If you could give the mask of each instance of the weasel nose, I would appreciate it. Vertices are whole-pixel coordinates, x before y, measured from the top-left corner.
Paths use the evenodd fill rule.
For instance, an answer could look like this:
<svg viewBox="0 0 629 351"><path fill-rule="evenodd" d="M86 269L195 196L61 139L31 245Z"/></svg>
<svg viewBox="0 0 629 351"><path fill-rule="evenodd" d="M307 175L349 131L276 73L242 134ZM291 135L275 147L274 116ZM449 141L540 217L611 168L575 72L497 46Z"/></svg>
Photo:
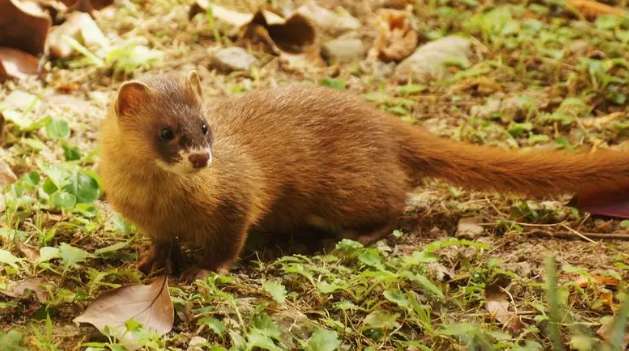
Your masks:
<svg viewBox="0 0 629 351"><path fill-rule="evenodd" d="M207 166L209 159L209 153L205 152L207 153L197 153L189 155L189 160L192 164L194 168L202 168Z"/></svg>

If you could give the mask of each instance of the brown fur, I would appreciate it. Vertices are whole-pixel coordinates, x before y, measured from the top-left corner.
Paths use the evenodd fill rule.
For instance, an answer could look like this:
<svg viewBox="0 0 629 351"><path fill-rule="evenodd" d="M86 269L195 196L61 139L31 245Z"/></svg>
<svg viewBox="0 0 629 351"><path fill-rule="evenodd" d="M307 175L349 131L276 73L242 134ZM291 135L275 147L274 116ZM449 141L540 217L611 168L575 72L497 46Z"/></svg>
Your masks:
<svg viewBox="0 0 629 351"><path fill-rule="evenodd" d="M227 268L238 256L248 233L264 232L276 235L301 231L311 227L324 228L367 243L389 234L403 210L406 196L422 177L438 177L467 187L541 195L578 191L586 187L610 188L629 184L629 153L599 152L591 154L572 154L548 151L523 153L466 144L437 137L418 127L408 125L347 94L317 87L291 86L251 92L241 97L223 99L212 103L205 114L214 136L212 147L214 160L208 169L186 176L171 174L155 166L154 160L159 157L151 146L148 132L156 120L169 117L159 113L165 105L182 102L180 98L189 96L190 84L169 76L146 81L155 90L159 91L159 99L146 99L134 118L121 119L112 108L103 125L101 173L106 194L113 207L151 236L155 246L155 255L143 262L164 264L171 247L181 243L199 249L198 265L213 270ZM187 104L197 104L196 100L187 99Z"/></svg>

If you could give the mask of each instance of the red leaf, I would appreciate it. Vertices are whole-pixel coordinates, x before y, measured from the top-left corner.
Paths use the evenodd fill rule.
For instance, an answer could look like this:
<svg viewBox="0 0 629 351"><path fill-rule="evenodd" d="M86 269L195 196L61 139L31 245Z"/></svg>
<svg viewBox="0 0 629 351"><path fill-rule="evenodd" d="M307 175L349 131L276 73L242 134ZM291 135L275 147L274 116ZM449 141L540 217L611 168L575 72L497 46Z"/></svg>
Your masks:
<svg viewBox="0 0 629 351"><path fill-rule="evenodd" d="M31 54L31 55L38 56L44 52L46 37L51 24L51 19L37 4L29 2L19 2L15 0L0 0L0 46L21 50Z"/></svg>
<svg viewBox="0 0 629 351"><path fill-rule="evenodd" d="M572 201L572 205L584 211L589 212L594 215L622 218L629 218L629 189L625 189L613 192L609 191L604 192L588 191L578 193Z"/></svg>
<svg viewBox="0 0 629 351"><path fill-rule="evenodd" d="M22 79L29 75L34 75L38 73L39 66L37 58L27 53L10 48L0 47L0 83L8 78L13 78Z"/></svg>

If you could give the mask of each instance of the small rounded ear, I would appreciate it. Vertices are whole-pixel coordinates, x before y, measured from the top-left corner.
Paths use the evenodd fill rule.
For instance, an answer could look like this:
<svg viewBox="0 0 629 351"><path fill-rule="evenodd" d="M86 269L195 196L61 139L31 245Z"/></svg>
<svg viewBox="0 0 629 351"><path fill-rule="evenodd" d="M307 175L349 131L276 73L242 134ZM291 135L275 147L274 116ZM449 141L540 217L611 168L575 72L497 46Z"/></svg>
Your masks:
<svg viewBox="0 0 629 351"><path fill-rule="evenodd" d="M197 71L195 70L191 70L187 75L186 80L187 84L197 96L198 98L202 98L201 80L199 75Z"/></svg>
<svg viewBox="0 0 629 351"><path fill-rule="evenodd" d="M149 94L149 88L146 84L139 81L132 80L123 83L119 88L116 103L116 112L118 116L127 115L131 115L147 102Z"/></svg>

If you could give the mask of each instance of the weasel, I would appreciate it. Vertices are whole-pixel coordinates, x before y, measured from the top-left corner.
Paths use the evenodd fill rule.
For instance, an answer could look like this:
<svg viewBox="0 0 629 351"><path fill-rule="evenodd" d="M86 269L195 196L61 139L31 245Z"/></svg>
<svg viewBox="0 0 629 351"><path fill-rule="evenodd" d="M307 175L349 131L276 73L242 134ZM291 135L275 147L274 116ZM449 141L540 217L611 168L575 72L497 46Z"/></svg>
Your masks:
<svg viewBox="0 0 629 351"><path fill-rule="evenodd" d="M123 83L102 126L100 174L106 197L113 207L152 239L152 248L139 264L143 271L167 266L182 245L196 249L195 260L199 268L225 271L238 258L248 233L264 232L279 235L317 228L368 244L390 234L404 209L406 196L425 177L436 177L468 188L520 193L537 196L584 191L590 189L611 190L629 185L629 153L601 150L594 153L571 153L556 151L519 152L457 142L436 136L419 127L401 121L349 94L318 87L295 85L251 92L239 97L226 98L204 106L199 75L193 71L185 76L165 75L153 76Z"/></svg>

